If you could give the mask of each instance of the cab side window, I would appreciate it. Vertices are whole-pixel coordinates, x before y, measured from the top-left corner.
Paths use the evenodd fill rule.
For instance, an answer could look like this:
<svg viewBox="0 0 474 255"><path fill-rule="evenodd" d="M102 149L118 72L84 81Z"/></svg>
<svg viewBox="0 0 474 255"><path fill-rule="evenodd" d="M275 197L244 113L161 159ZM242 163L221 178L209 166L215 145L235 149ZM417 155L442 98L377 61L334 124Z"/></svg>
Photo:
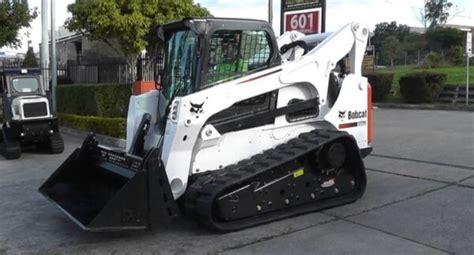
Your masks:
<svg viewBox="0 0 474 255"><path fill-rule="evenodd" d="M0 78L0 95L6 92L4 92L5 88L3 88L7 85L5 84L3 75L1 75Z"/></svg>
<svg viewBox="0 0 474 255"><path fill-rule="evenodd" d="M218 30L211 37L209 48L210 48L206 86L211 86L223 82L239 78L244 76L249 72L267 67L269 63L271 55L271 43L269 35L265 31L233 30Z"/></svg>

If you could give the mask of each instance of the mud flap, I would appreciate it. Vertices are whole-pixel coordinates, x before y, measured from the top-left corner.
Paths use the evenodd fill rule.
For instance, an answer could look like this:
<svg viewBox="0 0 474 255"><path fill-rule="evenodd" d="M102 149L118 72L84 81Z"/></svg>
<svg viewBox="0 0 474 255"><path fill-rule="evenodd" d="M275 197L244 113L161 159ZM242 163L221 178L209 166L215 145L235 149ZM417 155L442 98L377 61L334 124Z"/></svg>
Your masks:
<svg viewBox="0 0 474 255"><path fill-rule="evenodd" d="M38 190L85 231L105 231L143 229L149 229L161 224L170 222L174 217L178 216L178 207L172 195L165 169L160 159L159 149L155 148L149 151L144 158L109 149L98 145L93 133L86 138L80 150L76 149L68 158Z"/></svg>

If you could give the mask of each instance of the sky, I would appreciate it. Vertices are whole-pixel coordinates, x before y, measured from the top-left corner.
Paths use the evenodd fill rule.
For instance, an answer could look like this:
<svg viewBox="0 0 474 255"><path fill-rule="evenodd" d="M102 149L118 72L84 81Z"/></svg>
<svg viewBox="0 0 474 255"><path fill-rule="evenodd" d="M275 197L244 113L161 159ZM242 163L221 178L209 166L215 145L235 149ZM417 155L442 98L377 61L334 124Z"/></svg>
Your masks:
<svg viewBox="0 0 474 255"><path fill-rule="evenodd" d="M327 0L326 21L326 31L333 31L346 24L353 21L361 22L367 24L372 30L377 23L395 21L398 23L416 27L421 27L423 26L419 19L419 12L423 6L425 0ZM217 17L231 17L261 19L268 20L268 0L193 0L196 2L209 9L212 14ZM451 9L451 16L447 24L465 25L474 26L474 0L451 0L454 6ZM38 52L38 45L41 40L41 13L31 24L31 28L20 31L23 44L20 49L1 48L0 51L13 52L26 52L28 39L25 34L29 32L35 52ZM74 0L56 0L56 26L61 26L70 15L67 11L67 5L74 2ZM273 0L273 27L278 35L280 30L280 0ZM36 7L40 12L41 0L28 0L31 9Z"/></svg>

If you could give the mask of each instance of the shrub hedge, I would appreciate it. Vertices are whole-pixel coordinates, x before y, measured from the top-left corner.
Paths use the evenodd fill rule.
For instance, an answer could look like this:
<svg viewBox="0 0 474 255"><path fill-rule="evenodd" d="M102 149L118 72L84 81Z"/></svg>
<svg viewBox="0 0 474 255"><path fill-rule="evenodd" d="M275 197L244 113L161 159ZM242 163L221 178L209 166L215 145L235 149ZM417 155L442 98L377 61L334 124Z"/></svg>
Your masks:
<svg viewBox="0 0 474 255"><path fill-rule="evenodd" d="M392 82L394 77L394 73L389 73L374 72L370 73L367 73L363 75L368 78L369 83L371 84L372 90L372 100L375 101L383 101L385 97L389 94L392 88Z"/></svg>
<svg viewBox="0 0 474 255"><path fill-rule="evenodd" d="M432 102L438 99L447 79L447 74L426 72L418 72L416 73L412 73L401 77L399 82L400 86L400 92L402 96L404 101L408 103L427 103Z"/></svg>
<svg viewBox="0 0 474 255"><path fill-rule="evenodd" d="M460 46L452 46L446 53L446 57L452 65L462 65L464 62L464 48Z"/></svg>
<svg viewBox="0 0 474 255"><path fill-rule="evenodd" d="M62 113L73 114L85 116L114 117L125 117L127 113L129 98L131 94L131 84L95 84L91 85L79 84L73 85L62 85L57 87L58 111Z"/></svg>
<svg viewBox="0 0 474 255"><path fill-rule="evenodd" d="M78 129L83 131L92 132L103 135L120 138L125 138L126 134L125 128L126 126L126 118L111 118L91 116L83 116L71 114L58 113L59 120L59 124L62 126Z"/></svg>
<svg viewBox="0 0 474 255"><path fill-rule="evenodd" d="M442 55L438 53L434 52L429 52L425 57L425 63L424 63L427 68L438 68L447 66L447 64Z"/></svg>

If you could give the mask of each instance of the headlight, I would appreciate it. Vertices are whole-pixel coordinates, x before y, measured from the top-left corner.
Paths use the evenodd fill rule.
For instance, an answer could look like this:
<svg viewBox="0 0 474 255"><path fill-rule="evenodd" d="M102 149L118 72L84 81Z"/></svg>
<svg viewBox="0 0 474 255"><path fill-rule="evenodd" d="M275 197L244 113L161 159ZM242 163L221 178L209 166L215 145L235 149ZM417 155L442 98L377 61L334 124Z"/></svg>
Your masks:
<svg viewBox="0 0 474 255"><path fill-rule="evenodd" d="M12 111L14 115L19 115L20 114L18 105L14 105L13 107L12 105Z"/></svg>

